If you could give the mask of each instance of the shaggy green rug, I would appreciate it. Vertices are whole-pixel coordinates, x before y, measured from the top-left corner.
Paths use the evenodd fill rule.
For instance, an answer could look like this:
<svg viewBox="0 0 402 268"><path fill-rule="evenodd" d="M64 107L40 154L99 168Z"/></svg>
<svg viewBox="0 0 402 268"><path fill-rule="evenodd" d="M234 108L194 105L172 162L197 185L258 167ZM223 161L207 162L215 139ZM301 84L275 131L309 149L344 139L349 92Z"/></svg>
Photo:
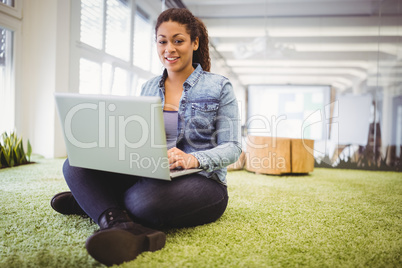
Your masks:
<svg viewBox="0 0 402 268"><path fill-rule="evenodd" d="M346 170L316 169L308 176L276 176L258 175L244 171L235 171L228 174L230 200L227 211L221 219L214 223L193 228L168 230L166 246L160 251L143 253L134 261L121 265L121 267L315 267L402 267L402 173ZM0 170L0 267L96 267L103 266L88 256L84 245L86 238L96 230L97 226L89 220L76 216L59 215L50 208L49 201L54 194L67 189L61 171L63 159L37 159L35 164Z"/></svg>

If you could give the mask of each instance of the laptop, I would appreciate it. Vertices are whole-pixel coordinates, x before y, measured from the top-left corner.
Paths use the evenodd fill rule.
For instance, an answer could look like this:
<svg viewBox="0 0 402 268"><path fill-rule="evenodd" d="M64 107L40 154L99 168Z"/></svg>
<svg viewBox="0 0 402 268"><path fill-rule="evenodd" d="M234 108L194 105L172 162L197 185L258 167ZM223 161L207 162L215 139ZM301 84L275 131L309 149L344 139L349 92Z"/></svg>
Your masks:
<svg viewBox="0 0 402 268"><path fill-rule="evenodd" d="M55 93L56 104L61 125L70 165L79 167L151 178L165 180L171 180L176 177L202 171L202 169L192 169L170 170L168 161L166 139L161 101L159 97L146 97L99 95L88 95L73 93Z"/></svg>

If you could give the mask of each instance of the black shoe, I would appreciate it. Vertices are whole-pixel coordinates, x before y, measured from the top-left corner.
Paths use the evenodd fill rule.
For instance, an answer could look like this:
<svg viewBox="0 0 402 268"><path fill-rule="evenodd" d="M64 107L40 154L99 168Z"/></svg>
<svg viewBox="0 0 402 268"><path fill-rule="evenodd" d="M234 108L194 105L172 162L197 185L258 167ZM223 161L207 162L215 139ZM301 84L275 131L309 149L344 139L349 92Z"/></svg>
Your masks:
<svg viewBox="0 0 402 268"><path fill-rule="evenodd" d="M67 215L71 215L75 214L76 215L87 216L87 215L82 209L77 202L73 196L71 192L61 192L52 197L51 202L51 207L56 211L62 214Z"/></svg>
<svg viewBox="0 0 402 268"><path fill-rule="evenodd" d="M86 242L86 247L89 254L98 261L108 266L116 264L120 264L124 262L133 260L140 254L145 251L156 251L161 249L165 246L166 237L165 233L153 229L147 228L139 224L134 223L129 217L125 211L117 209L109 209L101 215L99 222L101 229L88 238Z"/></svg>

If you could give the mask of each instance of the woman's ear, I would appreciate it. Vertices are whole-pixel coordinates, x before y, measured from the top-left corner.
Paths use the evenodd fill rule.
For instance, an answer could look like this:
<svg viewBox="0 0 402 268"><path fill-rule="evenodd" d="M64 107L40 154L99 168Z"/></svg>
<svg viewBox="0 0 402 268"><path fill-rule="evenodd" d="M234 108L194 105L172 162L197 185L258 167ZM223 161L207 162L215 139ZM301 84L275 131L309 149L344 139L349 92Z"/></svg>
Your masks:
<svg viewBox="0 0 402 268"><path fill-rule="evenodd" d="M193 51L196 51L198 49L199 45L199 39L197 36L195 40L193 43Z"/></svg>

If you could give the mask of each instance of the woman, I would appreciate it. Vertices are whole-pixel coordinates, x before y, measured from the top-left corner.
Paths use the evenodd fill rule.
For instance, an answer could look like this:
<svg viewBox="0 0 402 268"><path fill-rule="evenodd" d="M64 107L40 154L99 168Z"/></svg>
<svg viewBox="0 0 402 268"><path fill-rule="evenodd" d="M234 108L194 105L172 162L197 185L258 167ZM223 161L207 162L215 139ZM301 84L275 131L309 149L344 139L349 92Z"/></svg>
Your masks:
<svg viewBox="0 0 402 268"><path fill-rule="evenodd" d="M90 255L100 262L108 265L117 264L134 259L141 252L158 250L164 247L166 237L164 233L152 228L171 227L189 227L209 223L217 220L225 211L228 200L226 181L226 166L236 161L241 153L241 147L238 141L239 128L237 103L231 84L227 78L209 72L210 64L208 45L208 37L205 25L186 9L169 9L160 14L155 29L158 55L165 68L163 75L150 80L142 87L142 96L159 96L162 100L167 141L171 145L168 153L170 168L203 168L200 173L183 176L170 182L75 167L70 166L67 159L63 167L64 176L71 191L57 194L51 200L52 208L63 214L72 214L89 215L101 228L87 239L86 247Z"/></svg>

